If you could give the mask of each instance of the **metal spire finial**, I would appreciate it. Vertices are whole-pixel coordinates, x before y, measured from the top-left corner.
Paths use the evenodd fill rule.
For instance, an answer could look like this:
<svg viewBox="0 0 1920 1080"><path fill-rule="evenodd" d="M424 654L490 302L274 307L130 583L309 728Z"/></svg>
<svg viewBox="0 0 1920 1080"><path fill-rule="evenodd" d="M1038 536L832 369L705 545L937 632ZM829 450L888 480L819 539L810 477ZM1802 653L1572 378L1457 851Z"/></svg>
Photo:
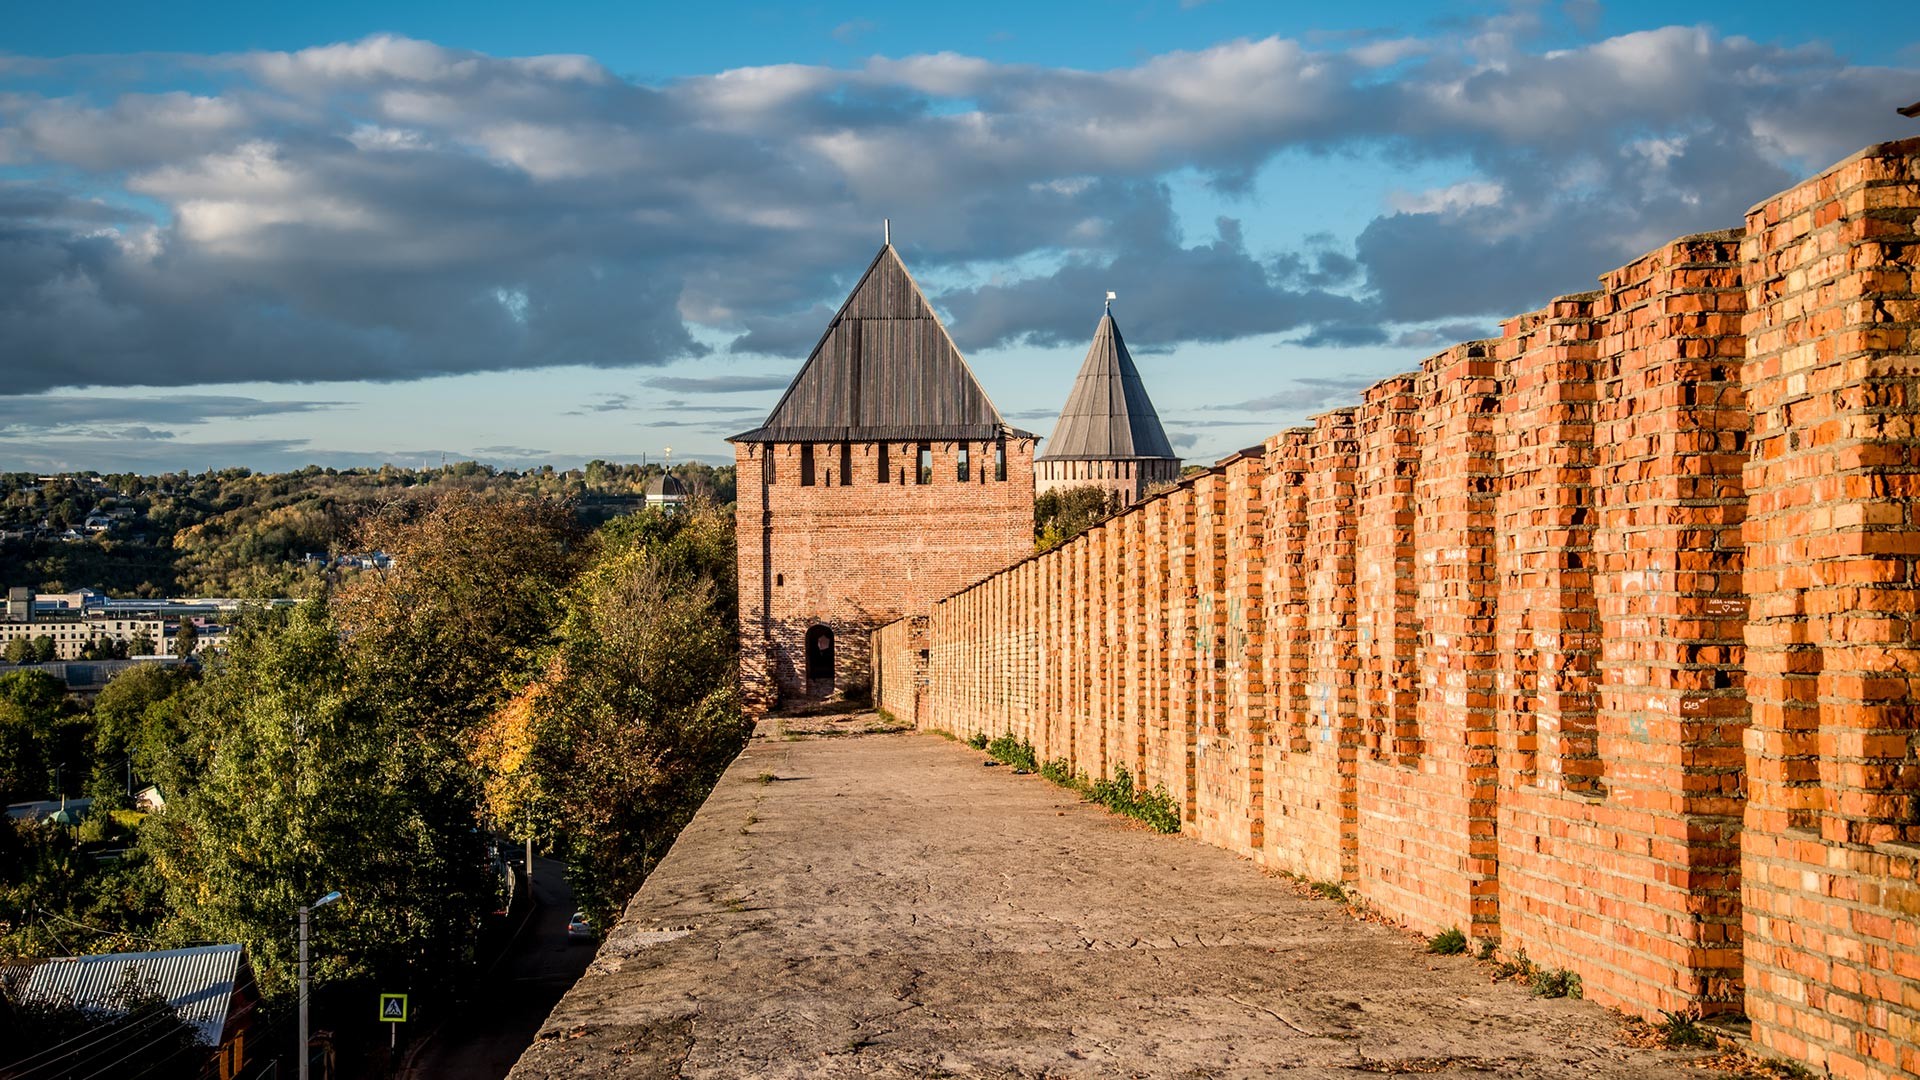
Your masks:
<svg viewBox="0 0 1920 1080"><path fill-rule="evenodd" d="M1110 315L1112 302L1117 298L1117 294L1110 290L1106 292L1105 303L1105 308L1106 314Z"/></svg>
<svg viewBox="0 0 1920 1080"><path fill-rule="evenodd" d="M883 217L883 244L889 247L891 243L890 236L890 219Z"/></svg>

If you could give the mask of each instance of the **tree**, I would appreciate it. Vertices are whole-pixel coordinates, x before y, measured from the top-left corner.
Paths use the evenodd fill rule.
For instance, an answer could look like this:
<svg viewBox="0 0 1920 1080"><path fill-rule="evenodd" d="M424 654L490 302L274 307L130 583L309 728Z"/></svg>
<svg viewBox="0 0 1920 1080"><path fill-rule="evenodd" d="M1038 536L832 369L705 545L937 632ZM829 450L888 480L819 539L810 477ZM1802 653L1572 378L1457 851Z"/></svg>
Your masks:
<svg viewBox="0 0 1920 1080"><path fill-rule="evenodd" d="M333 607L344 632L352 639L356 675L380 700L380 706L437 735L458 738L483 720L538 671L541 656L551 648L565 586L576 568L576 527L566 504L543 498L506 498L453 492L428 501L392 503L357 533L360 549L386 551L394 561L389 571L359 574L333 594Z"/></svg>
<svg viewBox="0 0 1920 1080"><path fill-rule="evenodd" d="M52 662L57 656L57 646L54 638L49 635L40 635L32 638L32 662L39 663Z"/></svg>
<svg viewBox="0 0 1920 1080"><path fill-rule="evenodd" d="M496 821L510 827L530 818L555 829L583 907L602 920L610 918L703 799L747 735L735 694L737 667L730 532L724 512L698 507L686 515L641 514L603 531L592 563L569 592L561 645L542 679L494 714L476 741L475 759L487 773L488 806Z"/></svg>
<svg viewBox="0 0 1920 1080"><path fill-rule="evenodd" d="M91 709L95 779L89 790L98 797L111 792L124 794L127 766L142 780L160 784L163 791L177 793L185 789L188 778L175 771L176 748L187 740L186 702L195 677L190 668L140 664L117 673L105 686Z"/></svg>
<svg viewBox="0 0 1920 1080"><path fill-rule="evenodd" d="M44 735L27 710L15 701L0 700L0 805L42 796L46 793L49 770Z"/></svg>
<svg viewBox="0 0 1920 1080"><path fill-rule="evenodd" d="M198 642L198 632L194 623L187 619L181 619L175 637L175 655L182 659L191 657L196 649Z"/></svg>
<svg viewBox="0 0 1920 1080"><path fill-rule="evenodd" d="M39 671L18 671L0 675L0 803L45 797L50 791L54 765L64 763L70 776L90 758L82 726L76 725L63 682Z"/></svg>
<svg viewBox="0 0 1920 1080"><path fill-rule="evenodd" d="M1118 492L1096 485L1084 485L1071 488L1050 490L1036 497L1034 510L1036 551L1047 551L1062 544L1125 508L1125 500Z"/></svg>
<svg viewBox="0 0 1920 1080"><path fill-rule="evenodd" d="M4 653L4 658L7 663L19 665L33 662L34 651L34 644L27 638L23 636L13 638L8 641Z"/></svg>
<svg viewBox="0 0 1920 1080"><path fill-rule="evenodd" d="M165 932L174 937L247 943L263 993L282 996L292 983L294 955L287 923L296 906L337 888L345 899L326 913L330 948L317 959L320 980L379 978L424 989L446 985L468 960L479 914L492 905L493 884L465 788L447 781L444 759L409 731L409 716L381 713L364 686L355 685L343 635L324 605L313 603L246 616L193 695L183 771L193 780L143 832L173 915Z"/></svg>
<svg viewBox="0 0 1920 1080"><path fill-rule="evenodd" d="M127 643L127 655L131 657L142 657L156 655L156 646L154 640L145 630L136 633Z"/></svg>

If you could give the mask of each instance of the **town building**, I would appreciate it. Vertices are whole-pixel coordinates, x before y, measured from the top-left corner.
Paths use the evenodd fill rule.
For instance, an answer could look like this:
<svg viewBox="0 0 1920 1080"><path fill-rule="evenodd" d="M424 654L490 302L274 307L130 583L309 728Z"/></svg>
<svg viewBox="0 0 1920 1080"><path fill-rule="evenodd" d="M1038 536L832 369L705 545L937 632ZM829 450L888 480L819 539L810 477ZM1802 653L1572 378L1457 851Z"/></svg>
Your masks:
<svg viewBox="0 0 1920 1080"><path fill-rule="evenodd" d="M646 486L644 494L644 506L650 509L660 509L667 512L676 512L683 508L687 500L687 490L682 481L670 474L664 473L651 479Z"/></svg>
<svg viewBox="0 0 1920 1080"><path fill-rule="evenodd" d="M933 602L1031 552L1034 435L1006 424L892 246L883 244L763 426L731 437L736 454L742 689L749 710L760 711L783 699L859 696L869 685L868 633L876 626L929 609Z"/></svg>
<svg viewBox="0 0 1920 1080"><path fill-rule="evenodd" d="M1093 485L1119 493L1128 504L1178 479L1182 463L1175 454L1109 308L1100 319L1088 351L1054 429L1035 465L1036 493Z"/></svg>
<svg viewBox="0 0 1920 1080"><path fill-rule="evenodd" d="M226 1080L240 1075L248 1063L247 1037L252 1027L258 992L242 944L217 944L174 950L67 957L47 960L32 966L22 981L21 998L35 1002L69 1002L81 1008L109 1013L124 1011L128 988L152 993L172 1006L181 1019L193 1029L200 1043L216 1052L215 1066L208 1074Z"/></svg>
<svg viewBox="0 0 1920 1080"><path fill-rule="evenodd" d="M131 648L150 647L153 654L166 655L166 618L160 611L151 608L108 605L104 597L89 590L60 594L35 594L25 587L14 587L8 591L4 620L0 618L0 651L15 639L51 638L55 660L78 660L89 646L108 641Z"/></svg>

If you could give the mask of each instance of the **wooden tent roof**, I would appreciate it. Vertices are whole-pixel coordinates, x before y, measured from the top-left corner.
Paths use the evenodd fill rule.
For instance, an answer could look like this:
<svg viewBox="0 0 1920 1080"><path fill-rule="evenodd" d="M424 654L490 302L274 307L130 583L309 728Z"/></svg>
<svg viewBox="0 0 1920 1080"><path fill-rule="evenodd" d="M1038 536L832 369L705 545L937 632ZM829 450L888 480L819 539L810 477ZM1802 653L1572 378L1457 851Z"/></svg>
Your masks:
<svg viewBox="0 0 1920 1080"><path fill-rule="evenodd" d="M1085 460L1177 459L1116 324L1109 312L1101 318L1067 401L1040 460L1078 459Z"/></svg>
<svg viewBox="0 0 1920 1080"><path fill-rule="evenodd" d="M890 243L881 248L762 427L730 437L729 442L802 442L927 439L983 440L1005 435L1032 437L1007 426Z"/></svg>

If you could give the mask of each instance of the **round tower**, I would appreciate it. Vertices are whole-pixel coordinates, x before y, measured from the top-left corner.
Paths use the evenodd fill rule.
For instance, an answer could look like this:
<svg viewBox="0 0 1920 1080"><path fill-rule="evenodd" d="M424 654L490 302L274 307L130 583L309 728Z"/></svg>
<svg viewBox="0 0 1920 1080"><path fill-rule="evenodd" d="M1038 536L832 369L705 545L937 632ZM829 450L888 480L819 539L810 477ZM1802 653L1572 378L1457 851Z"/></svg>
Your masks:
<svg viewBox="0 0 1920 1080"><path fill-rule="evenodd" d="M1182 462L1175 455L1109 308L1103 315L1058 421L1035 462L1035 492L1094 485L1118 492L1129 502L1138 500L1154 487L1177 480Z"/></svg>

